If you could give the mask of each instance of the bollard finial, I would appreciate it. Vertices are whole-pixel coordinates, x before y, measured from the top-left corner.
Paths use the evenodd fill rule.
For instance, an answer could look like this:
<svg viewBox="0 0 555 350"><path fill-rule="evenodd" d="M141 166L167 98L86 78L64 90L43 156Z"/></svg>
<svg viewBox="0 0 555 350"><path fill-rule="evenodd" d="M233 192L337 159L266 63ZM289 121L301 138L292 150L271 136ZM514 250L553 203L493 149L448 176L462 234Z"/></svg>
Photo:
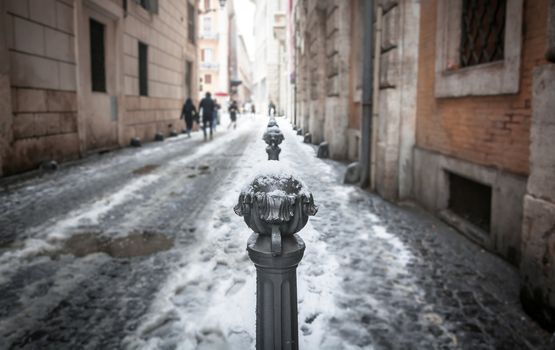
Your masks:
<svg viewBox="0 0 555 350"><path fill-rule="evenodd" d="M248 226L255 232L264 235L271 235L276 247L278 246L277 239L277 231L280 237L294 234L299 231L306 225L309 216L314 216L318 209L314 202L313 197L304 184L289 174L259 174L241 193L237 204L234 209L236 214L243 217ZM282 252L271 250L278 255Z"/></svg>

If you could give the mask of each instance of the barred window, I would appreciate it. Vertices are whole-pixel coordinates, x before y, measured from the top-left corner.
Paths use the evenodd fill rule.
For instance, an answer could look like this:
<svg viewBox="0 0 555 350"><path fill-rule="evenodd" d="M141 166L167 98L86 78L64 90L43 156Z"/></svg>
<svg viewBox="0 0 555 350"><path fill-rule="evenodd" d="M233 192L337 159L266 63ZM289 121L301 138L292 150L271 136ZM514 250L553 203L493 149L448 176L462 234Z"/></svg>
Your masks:
<svg viewBox="0 0 555 350"><path fill-rule="evenodd" d="M463 0L462 5L462 19L460 55L460 63L461 67L467 67L496 61L504 59L504 47L505 27L507 0Z"/></svg>
<svg viewBox="0 0 555 350"><path fill-rule="evenodd" d="M195 39L196 34L195 29L196 24L195 23L195 6L190 3L188 3L188 38L190 42L194 44L196 40Z"/></svg>
<svg viewBox="0 0 555 350"><path fill-rule="evenodd" d="M101 92L106 92L106 81L105 58L105 53L104 34L105 28L103 24L93 19L90 19L90 50L91 72L92 91Z"/></svg>
<svg viewBox="0 0 555 350"><path fill-rule="evenodd" d="M186 94L188 97L192 97L192 86L193 62L188 60L187 59L185 66L185 78Z"/></svg>

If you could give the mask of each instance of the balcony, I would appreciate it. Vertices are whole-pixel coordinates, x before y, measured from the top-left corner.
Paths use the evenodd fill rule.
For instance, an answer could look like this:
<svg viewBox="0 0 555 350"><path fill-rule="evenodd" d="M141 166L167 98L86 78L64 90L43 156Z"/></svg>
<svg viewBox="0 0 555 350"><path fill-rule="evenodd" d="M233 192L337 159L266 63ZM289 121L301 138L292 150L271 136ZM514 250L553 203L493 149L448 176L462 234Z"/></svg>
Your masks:
<svg viewBox="0 0 555 350"><path fill-rule="evenodd" d="M207 31L203 31L199 33L199 39L210 40L218 40L219 36L219 33L217 32Z"/></svg>
<svg viewBox="0 0 555 350"><path fill-rule="evenodd" d="M215 70L219 69L219 64L215 62L202 62L200 63L200 67L201 69L210 70Z"/></svg>
<svg viewBox="0 0 555 350"><path fill-rule="evenodd" d="M274 15L273 33L275 38L283 44L285 44L286 32L286 14L283 12L275 12Z"/></svg>

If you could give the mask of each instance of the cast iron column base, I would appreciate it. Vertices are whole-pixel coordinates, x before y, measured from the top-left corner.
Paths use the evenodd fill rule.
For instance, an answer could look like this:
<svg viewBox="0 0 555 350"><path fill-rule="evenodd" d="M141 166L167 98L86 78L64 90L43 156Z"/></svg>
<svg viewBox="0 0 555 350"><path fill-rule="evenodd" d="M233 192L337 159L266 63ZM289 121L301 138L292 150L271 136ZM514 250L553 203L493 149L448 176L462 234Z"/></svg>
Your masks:
<svg viewBox="0 0 555 350"><path fill-rule="evenodd" d="M282 250L280 255L274 257L272 250L272 236L253 233L249 239L247 248L250 259L254 262L257 270L257 303L256 312L257 316L256 333L256 350L298 350L297 288L296 283L296 269L304 254L305 245L302 239L296 234L282 237Z"/></svg>

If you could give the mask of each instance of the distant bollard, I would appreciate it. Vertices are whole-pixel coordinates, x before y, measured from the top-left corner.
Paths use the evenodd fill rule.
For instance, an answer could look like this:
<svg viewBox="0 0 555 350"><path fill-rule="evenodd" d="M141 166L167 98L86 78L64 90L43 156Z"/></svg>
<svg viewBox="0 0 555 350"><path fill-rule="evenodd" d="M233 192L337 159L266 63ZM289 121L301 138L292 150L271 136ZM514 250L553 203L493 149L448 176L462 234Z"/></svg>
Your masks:
<svg viewBox="0 0 555 350"><path fill-rule="evenodd" d="M291 176L268 174L257 176L249 186L241 192L238 202L234 209L236 214L244 217L245 222L254 232L248 240L247 251L257 270L256 343L256 350L271 350L280 349L295 350L299 348L298 339L297 298L296 269L304 254L305 244L297 234L306 224L309 216L315 215L317 211L312 195L303 184Z"/></svg>
<svg viewBox="0 0 555 350"><path fill-rule="evenodd" d="M140 138L136 137L132 137L134 138L131 138L130 145L133 147L140 147L142 146Z"/></svg>
<svg viewBox="0 0 555 350"><path fill-rule="evenodd" d="M269 126L264 134L263 139L267 143L266 151L268 155L268 160L279 160L279 156L281 149L279 146L282 142L284 138L283 134L280 129L276 126Z"/></svg>
<svg viewBox="0 0 555 350"><path fill-rule="evenodd" d="M300 129L297 129L297 135L301 135L302 137L303 133L303 129L302 128L298 128Z"/></svg>
<svg viewBox="0 0 555 350"><path fill-rule="evenodd" d="M310 133L306 133L304 136L304 143L312 143L312 137Z"/></svg>
<svg viewBox="0 0 555 350"><path fill-rule="evenodd" d="M321 143L320 144L318 148L317 155L318 158L329 158L329 144L325 141Z"/></svg>
<svg viewBox="0 0 555 350"><path fill-rule="evenodd" d="M293 125L293 129L295 132L298 128L296 125Z"/></svg>
<svg viewBox="0 0 555 350"><path fill-rule="evenodd" d="M164 137L165 138L163 134L161 132L157 132L155 135L155 141L164 141Z"/></svg>
<svg viewBox="0 0 555 350"><path fill-rule="evenodd" d="M169 137L177 137L179 135L177 131L178 130L172 129L169 134Z"/></svg>

